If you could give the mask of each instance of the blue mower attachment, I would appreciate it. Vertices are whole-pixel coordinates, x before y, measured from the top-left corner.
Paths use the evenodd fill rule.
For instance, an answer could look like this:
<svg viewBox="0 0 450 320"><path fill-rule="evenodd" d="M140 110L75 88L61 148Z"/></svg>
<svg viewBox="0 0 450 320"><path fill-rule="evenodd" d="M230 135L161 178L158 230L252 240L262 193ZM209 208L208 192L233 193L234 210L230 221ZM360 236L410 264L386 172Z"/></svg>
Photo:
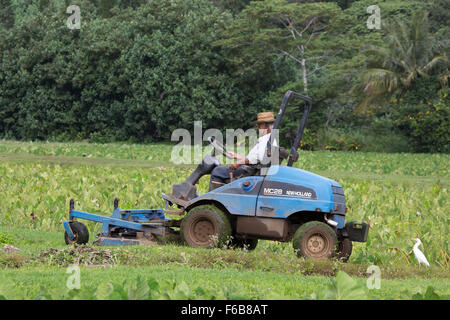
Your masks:
<svg viewBox="0 0 450 320"><path fill-rule="evenodd" d="M178 221L166 218L163 209L122 209L118 208L119 198L114 199L114 208L113 213L110 217L79 211L74 209L74 199L70 200L69 220L64 221L65 239L66 244L86 244L89 240L89 235L88 230L85 225L75 220L75 218L102 223L102 232L94 243L101 245L113 246L122 245L150 244L155 241L158 237L163 237L169 234L176 234L177 232L170 227L179 226Z"/></svg>

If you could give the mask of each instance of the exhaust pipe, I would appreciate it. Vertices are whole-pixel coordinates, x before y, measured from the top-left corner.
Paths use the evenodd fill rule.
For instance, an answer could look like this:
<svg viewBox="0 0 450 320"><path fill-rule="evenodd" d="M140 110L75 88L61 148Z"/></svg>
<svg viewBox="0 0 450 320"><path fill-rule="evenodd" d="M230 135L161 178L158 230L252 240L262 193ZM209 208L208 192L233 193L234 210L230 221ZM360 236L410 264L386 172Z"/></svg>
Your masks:
<svg viewBox="0 0 450 320"><path fill-rule="evenodd" d="M338 225L339 224L335 221L327 218L326 214L324 214L324 219L327 223L333 227L337 227Z"/></svg>

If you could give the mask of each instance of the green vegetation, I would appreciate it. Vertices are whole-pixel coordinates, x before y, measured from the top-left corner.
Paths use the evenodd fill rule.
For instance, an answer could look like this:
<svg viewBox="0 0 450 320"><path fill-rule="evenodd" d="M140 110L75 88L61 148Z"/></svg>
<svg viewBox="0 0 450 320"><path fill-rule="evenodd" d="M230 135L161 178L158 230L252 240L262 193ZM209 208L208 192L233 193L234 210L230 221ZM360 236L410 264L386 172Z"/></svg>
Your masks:
<svg viewBox="0 0 450 320"><path fill-rule="evenodd" d="M404 280L383 280L380 290L368 290L365 285L366 279L350 278L341 272L335 280L326 277L277 274L269 272L234 271L225 269L219 270L210 270L191 268L184 266L164 266L131 268L124 266L110 268L81 268L81 290L68 290L65 285L68 277L66 270L45 267L14 270L5 270L0 273L0 296L9 299L152 299L342 299L448 299L448 284L438 279L431 280L415 278Z"/></svg>
<svg viewBox="0 0 450 320"><path fill-rule="evenodd" d="M166 144L138 145L75 143L32 143L1 141L0 146L0 193L0 240L20 249L16 252L0 252L0 294L6 298L44 299L49 298L127 298L141 284L145 297L168 299L173 297L201 299L235 298L262 299L295 298L313 299L332 298L407 299L432 297L435 292L440 299L448 296L449 261L448 250L448 201L450 181L448 177L449 156L437 154L385 154L354 152L302 152L296 166L334 179L343 185L349 207L348 220L368 221L371 226L368 243L356 243L348 264L331 260L313 262L295 256L291 243L260 241L256 249L249 252L238 249L198 249L172 243L138 247L110 248L91 246L72 248L64 244L62 222L67 217L69 198L75 198L75 207L88 212L111 215L114 197L120 197L120 208L152 208L165 206L159 194L170 191L172 184L181 182L192 171L193 166L175 167L170 162L171 146ZM65 286L66 279L65 266L81 264L82 290L69 291ZM413 237L418 237L423 241L425 254L431 265L430 269L419 266L412 253ZM381 267L381 290L366 289L367 269L372 263ZM87 223L93 240L100 231L100 224ZM208 180L202 177L198 192L206 192ZM348 283L343 289L339 289L340 283Z"/></svg>

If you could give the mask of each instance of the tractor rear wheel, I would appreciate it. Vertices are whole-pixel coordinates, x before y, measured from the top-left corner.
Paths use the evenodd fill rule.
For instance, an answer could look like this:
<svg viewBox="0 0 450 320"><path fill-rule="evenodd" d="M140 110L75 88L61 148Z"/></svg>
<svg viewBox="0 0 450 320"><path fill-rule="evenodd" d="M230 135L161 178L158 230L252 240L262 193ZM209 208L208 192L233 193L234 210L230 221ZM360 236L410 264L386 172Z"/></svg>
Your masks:
<svg viewBox="0 0 450 320"><path fill-rule="evenodd" d="M339 261L346 262L348 261L350 256L352 252L352 241L351 241L347 238L343 238L338 242L337 249L335 255L335 256Z"/></svg>
<svg viewBox="0 0 450 320"><path fill-rule="evenodd" d="M314 258L318 259L323 258L331 258L334 254L336 250L337 239L335 231L331 227L324 223L319 221L310 221L300 226L295 233L293 239L293 246L295 251L298 256L302 256L308 258Z"/></svg>
<svg viewBox="0 0 450 320"><path fill-rule="evenodd" d="M225 213L214 205L201 205L189 211L187 215L182 220L180 228L180 233L182 238L189 246L205 248L218 247L224 245L230 239L232 232L230 221Z"/></svg>
<svg viewBox="0 0 450 320"><path fill-rule="evenodd" d="M76 243L77 244L84 244L88 243L89 239L89 232L87 228L83 223L77 221L73 221L69 223L71 229L75 237L74 240L70 240L69 236L68 235L66 231L65 234L65 241L67 245Z"/></svg>

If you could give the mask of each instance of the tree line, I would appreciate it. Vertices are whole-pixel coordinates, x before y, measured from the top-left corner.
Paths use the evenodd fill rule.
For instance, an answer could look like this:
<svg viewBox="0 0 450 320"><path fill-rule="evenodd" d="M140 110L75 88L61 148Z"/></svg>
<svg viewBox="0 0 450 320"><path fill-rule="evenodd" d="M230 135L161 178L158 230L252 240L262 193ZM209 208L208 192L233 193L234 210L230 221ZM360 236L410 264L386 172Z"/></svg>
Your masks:
<svg viewBox="0 0 450 320"><path fill-rule="evenodd" d="M204 128L248 128L259 111L278 111L285 91L292 90L312 96L313 107L302 144L303 149L430 152L449 152L448 56L449 6L445 0L415 1L394 0L386 2L379 0L300 1L278 0L253 1L241 0L94 0L67 1L63 0L0 0L0 137L8 139L65 141L84 140L99 142L119 141L140 142L167 141L176 128L192 129L195 120L202 120ZM286 114L281 131L282 143L287 144L295 134L301 115L302 105L293 103ZM70 15L66 10L69 5L78 5L81 13L81 29L68 29L66 21ZM366 8L376 4L380 9L381 29L369 29L366 22L370 15Z"/></svg>

